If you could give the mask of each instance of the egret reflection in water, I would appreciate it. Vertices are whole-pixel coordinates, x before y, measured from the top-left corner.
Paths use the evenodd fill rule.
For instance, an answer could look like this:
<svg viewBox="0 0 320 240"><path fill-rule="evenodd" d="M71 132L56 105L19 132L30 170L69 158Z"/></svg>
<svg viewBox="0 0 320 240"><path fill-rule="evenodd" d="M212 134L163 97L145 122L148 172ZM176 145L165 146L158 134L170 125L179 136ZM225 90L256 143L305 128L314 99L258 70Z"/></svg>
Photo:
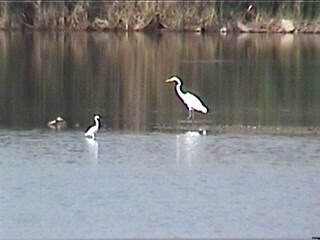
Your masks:
<svg viewBox="0 0 320 240"><path fill-rule="evenodd" d="M87 147L90 160L91 159L93 159L97 161L99 158L99 145L98 141L92 138L84 138L86 139Z"/></svg>
<svg viewBox="0 0 320 240"><path fill-rule="evenodd" d="M201 138L204 136L198 132L194 131L188 131L185 133L176 135L176 161L177 165L181 165L186 164L190 167L192 167L194 163L194 161L198 159L200 150L199 148L199 144L201 144Z"/></svg>

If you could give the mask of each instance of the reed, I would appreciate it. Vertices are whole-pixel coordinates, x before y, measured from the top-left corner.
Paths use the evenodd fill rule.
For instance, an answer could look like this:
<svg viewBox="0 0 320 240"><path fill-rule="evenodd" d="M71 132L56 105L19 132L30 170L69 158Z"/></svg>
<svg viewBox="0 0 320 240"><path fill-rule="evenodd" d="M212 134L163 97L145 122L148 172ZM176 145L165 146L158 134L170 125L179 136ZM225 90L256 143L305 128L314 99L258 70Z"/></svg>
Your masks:
<svg viewBox="0 0 320 240"><path fill-rule="evenodd" d="M36 0L38 1L16 2L12 2L8 1L0 2L0 28L4 29L25 28L39 30L129 30L157 29L164 28L168 30L183 31L189 30L193 31L206 30L219 30L221 26L233 26L237 21L244 21L247 7L252 3L257 10L256 22L266 23L272 19L290 19L296 22L311 23L317 22L319 17L320 3L316 2L300 1L247 2L237 1L222 1L216 2L194 1L179 1L175 2L161 1L156 0L152 1L52 1Z"/></svg>

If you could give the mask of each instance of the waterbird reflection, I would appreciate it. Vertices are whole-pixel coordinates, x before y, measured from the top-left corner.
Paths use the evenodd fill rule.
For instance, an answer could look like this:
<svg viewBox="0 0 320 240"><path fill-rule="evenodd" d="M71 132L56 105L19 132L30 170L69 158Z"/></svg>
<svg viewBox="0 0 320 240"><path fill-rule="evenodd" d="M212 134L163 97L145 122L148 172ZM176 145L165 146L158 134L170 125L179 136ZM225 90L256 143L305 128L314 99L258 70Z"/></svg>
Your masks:
<svg viewBox="0 0 320 240"><path fill-rule="evenodd" d="M186 136L194 136L207 135L207 131L204 129L200 128L197 130L190 130L185 133Z"/></svg>
<svg viewBox="0 0 320 240"><path fill-rule="evenodd" d="M93 159L97 161L99 158L99 145L98 141L94 140L96 139L90 138L84 138L86 139L87 147L90 159Z"/></svg>
<svg viewBox="0 0 320 240"><path fill-rule="evenodd" d="M188 131L185 133L176 135L176 164L180 166L181 165L186 163L189 167L193 166L195 160L197 160L197 157L199 153L199 145L201 137L201 134L197 131Z"/></svg>

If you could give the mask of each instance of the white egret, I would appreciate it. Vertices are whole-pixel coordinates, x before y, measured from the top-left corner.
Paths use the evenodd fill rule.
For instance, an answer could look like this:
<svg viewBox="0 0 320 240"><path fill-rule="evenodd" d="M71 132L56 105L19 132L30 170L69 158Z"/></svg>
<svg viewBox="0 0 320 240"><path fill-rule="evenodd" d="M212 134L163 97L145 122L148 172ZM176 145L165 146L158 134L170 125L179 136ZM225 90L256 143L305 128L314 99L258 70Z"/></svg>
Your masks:
<svg viewBox="0 0 320 240"><path fill-rule="evenodd" d="M94 124L88 127L85 133L85 137L95 139L96 135L96 134L98 131L101 125L100 121L101 117L100 115L96 114L95 114L93 118L94 120Z"/></svg>
<svg viewBox="0 0 320 240"><path fill-rule="evenodd" d="M57 117L57 118L53 120L48 122L47 124L49 128L54 129L58 129L65 128L67 125L66 121L60 116Z"/></svg>
<svg viewBox="0 0 320 240"><path fill-rule="evenodd" d="M188 119L194 119L194 111L197 111L202 113L205 114L208 112L208 107L206 106L205 105L200 98L193 93L189 92L184 92L182 89L182 80L177 76L173 76L166 80L166 82L175 82L176 84L175 89L177 94L184 103L188 109L189 113L187 120Z"/></svg>

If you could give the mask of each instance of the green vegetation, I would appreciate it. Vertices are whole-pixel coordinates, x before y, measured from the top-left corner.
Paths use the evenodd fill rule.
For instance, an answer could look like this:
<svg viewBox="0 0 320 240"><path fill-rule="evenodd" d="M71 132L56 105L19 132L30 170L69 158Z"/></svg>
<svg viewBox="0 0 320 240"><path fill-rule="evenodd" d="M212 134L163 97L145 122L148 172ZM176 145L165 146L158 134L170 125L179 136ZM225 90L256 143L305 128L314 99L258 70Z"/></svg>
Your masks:
<svg viewBox="0 0 320 240"><path fill-rule="evenodd" d="M223 28L228 31L260 31L262 28L264 31L281 32L281 19L291 20L295 27L295 31L308 32L318 32L320 3L302 0L262 2L238 1L198 2L187 1L183 2L153 1L73 1L39 1L17 2L0 2L0 29L8 30L25 28L39 30L141 30L146 29L150 30L161 29L176 31L219 31ZM239 29L239 23L245 24ZM252 4L253 8L247 9Z"/></svg>

